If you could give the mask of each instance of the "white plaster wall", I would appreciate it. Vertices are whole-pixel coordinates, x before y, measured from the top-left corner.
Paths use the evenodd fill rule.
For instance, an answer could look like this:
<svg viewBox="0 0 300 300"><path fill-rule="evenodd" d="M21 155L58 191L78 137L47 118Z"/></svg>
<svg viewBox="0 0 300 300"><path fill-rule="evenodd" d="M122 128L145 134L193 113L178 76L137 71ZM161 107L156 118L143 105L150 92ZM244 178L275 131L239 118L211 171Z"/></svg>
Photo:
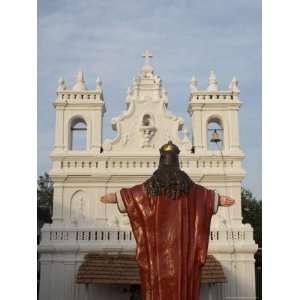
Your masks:
<svg viewBox="0 0 300 300"><path fill-rule="evenodd" d="M218 289L214 287L214 292L219 296L215 296L213 299L225 299L222 297L226 297L226 299L243 299L241 298L255 299L255 271L254 266L253 253L249 252L250 253L243 253L243 259L240 258L240 254L236 253L221 254L219 253L213 253L214 256L219 260L223 267L227 281L227 283L222 284L222 291L215 291Z"/></svg>
<svg viewBox="0 0 300 300"><path fill-rule="evenodd" d="M124 284L120 285L114 284L90 284L88 285L75 283L76 275L81 262L76 259L72 253L70 256L64 254L65 262L61 258L61 254L57 253L56 255L51 255L51 262L42 262L42 268L44 271L41 279L43 283L40 287L40 292L39 299L56 300L112 300L110 299L119 300L129 300L130 296L129 289L129 285ZM212 288L213 299L223 299L224 293L224 288L223 284L216 284ZM208 284L203 284L201 288L200 300L208 299ZM48 255L46 259L50 259ZM72 261L73 258L77 261Z"/></svg>
<svg viewBox="0 0 300 300"><path fill-rule="evenodd" d="M166 109L168 100L159 78L147 66L134 80L127 97L128 110L113 120L113 126L117 132L116 139L103 143L104 151L101 155L99 151L102 144L102 120L105 107L101 93L90 92L98 97L95 101L64 100L63 93L71 93L71 98L76 94L81 95L82 91L64 91L58 94L58 98L55 103L56 111L56 129L54 150L51 155L53 166L50 174L54 182L54 202L53 225L43 228L41 244L39 248L41 260L40 300L64 299L68 300L97 299L128 299L121 286L97 285L84 286L75 284L75 276L85 254L91 252L133 253L135 249L135 242L131 240L122 241L108 240L75 240L76 233L83 237L85 232L94 232L122 230L128 232L130 228L127 215L119 212L116 205L107 205L100 202L100 196L142 182L151 175L158 165L159 147L170 139L182 149L180 157L184 170L192 177L195 182L236 199L236 206L229 208L220 208L217 215L213 217L211 228L215 240L210 241L209 251L222 263L228 283L213 287L213 300L237 299L233 297L252 297L255 293L254 262L253 256L256 250L251 229L247 226L241 224L240 186L245 174L241 164L244 155L239 148L238 111L240 103L236 94L233 99L218 101L210 100L202 102L194 97L208 93L195 90L190 96L189 111L192 118L194 154L190 154L191 143L187 136L181 140L178 136L178 132L183 126L182 118L171 115ZM75 116L81 116L86 120L88 128L87 137L88 151L68 151L69 131L69 120ZM223 152L224 162L219 151L207 151L207 119L213 115L221 117L224 129L225 148ZM140 148L141 135L140 126L143 114L148 112L152 117L155 133L148 148ZM72 199L76 193L85 199L82 212L77 198L77 205L71 207ZM215 98L217 94L229 96L231 92L225 91L212 92ZM208 287L204 284L202 292L203 300L207 298ZM75 223L74 216L80 216Z"/></svg>

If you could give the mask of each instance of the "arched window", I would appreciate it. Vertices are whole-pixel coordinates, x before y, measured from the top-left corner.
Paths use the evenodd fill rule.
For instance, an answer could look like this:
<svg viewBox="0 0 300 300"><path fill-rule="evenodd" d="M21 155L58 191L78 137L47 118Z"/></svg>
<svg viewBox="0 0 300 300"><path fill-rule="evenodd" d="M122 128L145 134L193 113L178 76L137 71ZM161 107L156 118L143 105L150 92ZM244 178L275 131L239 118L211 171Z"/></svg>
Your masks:
<svg viewBox="0 0 300 300"><path fill-rule="evenodd" d="M224 146L224 132L222 123L220 119L215 117L208 119L207 128L207 146L208 150L223 150Z"/></svg>
<svg viewBox="0 0 300 300"><path fill-rule="evenodd" d="M87 126L85 121L81 118L77 118L72 121L70 129L70 145L69 149L75 151L79 151L86 150L87 148Z"/></svg>
<svg viewBox="0 0 300 300"><path fill-rule="evenodd" d="M149 114L145 114L143 117L143 126L150 126L151 124L151 118Z"/></svg>

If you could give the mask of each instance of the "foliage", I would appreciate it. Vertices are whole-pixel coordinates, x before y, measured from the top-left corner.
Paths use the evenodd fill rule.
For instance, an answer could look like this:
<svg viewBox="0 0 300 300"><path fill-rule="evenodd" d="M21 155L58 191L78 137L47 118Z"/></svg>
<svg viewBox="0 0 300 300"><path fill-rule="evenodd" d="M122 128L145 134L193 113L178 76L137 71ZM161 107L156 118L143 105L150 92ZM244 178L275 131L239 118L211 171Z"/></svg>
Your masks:
<svg viewBox="0 0 300 300"><path fill-rule="evenodd" d="M253 195L248 189L242 188L241 194L242 208L243 222L246 223L250 223L252 226L254 230L254 239L261 249L262 245L262 202L261 200L257 200Z"/></svg>
<svg viewBox="0 0 300 300"><path fill-rule="evenodd" d="M52 219L53 201L53 183L47 173L43 173L45 174L43 176L39 176L38 180L37 197L37 210L38 220L43 223L50 223L52 222L51 217Z"/></svg>

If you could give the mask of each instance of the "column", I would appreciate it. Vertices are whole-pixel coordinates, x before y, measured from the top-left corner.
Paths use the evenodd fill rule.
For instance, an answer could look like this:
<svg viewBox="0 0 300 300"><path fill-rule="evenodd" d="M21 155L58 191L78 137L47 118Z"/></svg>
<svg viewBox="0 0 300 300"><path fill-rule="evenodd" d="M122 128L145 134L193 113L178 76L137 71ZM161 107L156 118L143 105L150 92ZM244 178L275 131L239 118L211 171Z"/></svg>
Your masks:
<svg viewBox="0 0 300 300"><path fill-rule="evenodd" d="M238 150L240 149L239 138L239 129L238 114L238 110L236 109L230 112L230 150Z"/></svg>
<svg viewBox="0 0 300 300"><path fill-rule="evenodd" d="M62 223L63 221L63 186L59 186L56 184L54 184L53 201L53 215L52 220L53 218L53 223Z"/></svg>
<svg viewBox="0 0 300 300"><path fill-rule="evenodd" d="M92 117L91 120L91 131L92 129L91 136L91 150L95 152L99 153L100 147L101 136L102 118L102 113L100 109L98 109L91 112Z"/></svg>
<svg viewBox="0 0 300 300"><path fill-rule="evenodd" d="M63 107L58 107L60 106L56 107L56 115L55 140L55 149L57 149L62 150L64 147L64 127L63 129L64 121L64 112Z"/></svg>
<svg viewBox="0 0 300 300"><path fill-rule="evenodd" d="M203 138L203 134L202 115L202 111L192 109L192 118L193 138L193 144L195 148L195 153L197 153L203 151L204 147Z"/></svg>

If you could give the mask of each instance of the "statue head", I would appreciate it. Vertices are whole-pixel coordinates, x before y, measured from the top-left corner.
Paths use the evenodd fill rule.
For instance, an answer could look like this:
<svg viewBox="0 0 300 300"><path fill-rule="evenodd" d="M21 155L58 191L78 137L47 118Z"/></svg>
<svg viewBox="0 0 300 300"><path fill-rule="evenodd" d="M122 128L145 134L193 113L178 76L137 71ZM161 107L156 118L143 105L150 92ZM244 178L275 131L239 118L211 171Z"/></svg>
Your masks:
<svg viewBox="0 0 300 300"><path fill-rule="evenodd" d="M167 166L175 168L179 168L179 160L178 156L180 152L179 148L174 144L173 145L172 141L167 142L169 143L163 145L159 150L160 150L160 158L159 165L162 166Z"/></svg>
<svg viewBox="0 0 300 300"><path fill-rule="evenodd" d="M147 193L149 197L153 197L161 195L164 195L173 199L177 198L182 194L188 192L191 186L192 181L186 173L180 170L179 159L179 155L180 151L178 147L170 141L168 143L163 145L160 149L160 157L159 164L158 168L148 180L144 182L144 186Z"/></svg>

